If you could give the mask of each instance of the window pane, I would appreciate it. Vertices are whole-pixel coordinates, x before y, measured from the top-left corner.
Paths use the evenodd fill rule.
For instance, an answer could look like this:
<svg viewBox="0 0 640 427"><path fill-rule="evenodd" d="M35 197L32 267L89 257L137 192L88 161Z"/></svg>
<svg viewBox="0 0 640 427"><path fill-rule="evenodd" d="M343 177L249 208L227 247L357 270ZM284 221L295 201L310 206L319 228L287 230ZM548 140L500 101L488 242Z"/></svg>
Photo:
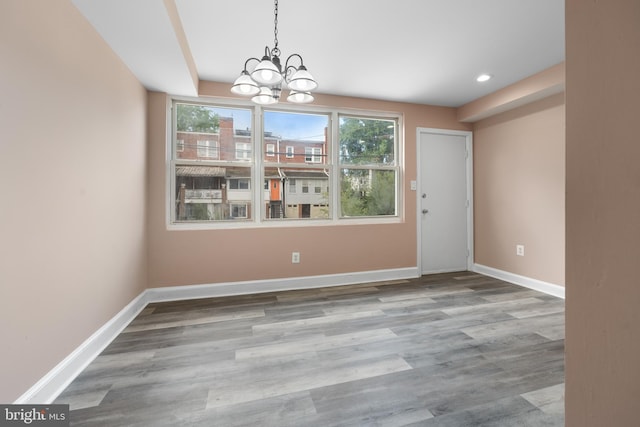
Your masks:
<svg viewBox="0 0 640 427"><path fill-rule="evenodd" d="M320 219L329 219L329 181L328 170L322 169L299 169L268 167L265 171L265 178L271 181L270 189L264 195L266 206L265 215L266 219L297 219L301 218Z"/></svg>
<svg viewBox="0 0 640 427"><path fill-rule="evenodd" d="M264 170L264 178L270 181L269 190L264 192L264 218L269 219L325 219L330 217L329 202L329 169L325 167L308 167L328 164L328 136L329 115L307 114L273 111L264 111L264 128L263 149L265 165ZM273 145L275 150L270 150Z"/></svg>
<svg viewBox="0 0 640 427"><path fill-rule="evenodd" d="M226 108L204 105L176 103L176 148L175 159L210 161L214 160L227 161L250 161L252 157L251 121L252 111L248 109Z"/></svg>
<svg viewBox="0 0 640 427"><path fill-rule="evenodd" d="M308 163L327 164L327 131L329 120L327 115L293 113L274 111L264 111L264 133L263 150L265 154L265 161L290 164L295 163ZM276 150L271 150L272 145Z"/></svg>
<svg viewBox="0 0 640 427"><path fill-rule="evenodd" d="M197 157L200 158L215 159L219 159L219 142L216 140L197 140Z"/></svg>
<svg viewBox="0 0 640 427"><path fill-rule="evenodd" d="M223 221L237 219L251 219L251 169L247 167L238 167L175 165L175 217L177 222L210 221Z"/></svg>
<svg viewBox="0 0 640 427"><path fill-rule="evenodd" d="M395 138L396 120L375 119L356 117L343 117L339 118L340 156L340 163L344 164L373 165L395 165Z"/></svg>
<svg viewBox="0 0 640 427"><path fill-rule="evenodd" d="M267 143L269 144L266 144L266 152L267 156L271 157L275 156L275 144L271 143Z"/></svg>
<svg viewBox="0 0 640 427"><path fill-rule="evenodd" d="M341 217L384 216L391 216L396 215L396 174L394 170L356 169L341 169L341 177L340 182L341 190L340 197Z"/></svg>
<svg viewBox="0 0 640 427"><path fill-rule="evenodd" d="M251 161L251 144L247 142L235 142L235 160L247 161Z"/></svg>

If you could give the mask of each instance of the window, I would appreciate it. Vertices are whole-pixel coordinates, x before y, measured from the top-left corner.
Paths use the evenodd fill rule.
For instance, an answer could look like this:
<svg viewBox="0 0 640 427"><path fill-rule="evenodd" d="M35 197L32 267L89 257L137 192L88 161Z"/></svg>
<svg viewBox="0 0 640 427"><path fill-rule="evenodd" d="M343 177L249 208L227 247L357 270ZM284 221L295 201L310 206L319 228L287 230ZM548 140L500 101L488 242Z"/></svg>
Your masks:
<svg viewBox="0 0 640 427"><path fill-rule="evenodd" d="M170 144L171 156L168 160L170 187L168 200L171 224L179 228L190 228L181 223L223 224L228 223L264 224L284 221L319 222L344 222L356 219L367 222L399 220L399 184L402 172L399 157L400 115L372 113L350 113L297 106L296 112L285 110L286 106L271 107L249 106L236 102L227 105L193 101L175 100L172 105L173 120ZM253 131L255 125L259 133Z"/></svg>
<svg viewBox="0 0 640 427"><path fill-rule="evenodd" d="M246 143L242 142L244 143L235 143L235 158L239 160L251 161L251 145L250 143Z"/></svg>
<svg viewBox="0 0 640 427"><path fill-rule="evenodd" d="M251 219L250 214L251 199L250 193L253 165L245 160L239 161L233 156L236 141L245 144L251 140L252 110L245 108L226 108L211 105L174 101L173 106L173 138L176 148L170 161L171 179L171 222L176 223L203 222L208 223L222 222L237 218ZM251 159L250 142L249 151L242 155ZM245 207L243 211L236 209L231 208L236 205ZM235 129L244 129L236 133Z"/></svg>
<svg viewBox="0 0 640 427"><path fill-rule="evenodd" d="M231 204L231 217L234 218L247 218L247 204Z"/></svg>
<svg viewBox="0 0 640 427"><path fill-rule="evenodd" d="M321 163L322 153L321 148L317 147L306 147L305 150L305 162L310 163Z"/></svg>
<svg viewBox="0 0 640 427"><path fill-rule="evenodd" d="M269 143L270 144L266 144L266 155L270 157L276 156L275 155L275 144Z"/></svg>
<svg viewBox="0 0 640 427"><path fill-rule="evenodd" d="M218 141L206 140L197 140L197 156L206 158L217 159L219 158L219 150Z"/></svg>
<svg viewBox="0 0 640 427"><path fill-rule="evenodd" d="M396 137L397 120L347 116L340 116L339 122L340 184L340 217L396 216L397 211L398 166L396 160Z"/></svg>
<svg viewBox="0 0 640 427"><path fill-rule="evenodd" d="M262 213L262 218L271 221L277 221L307 218L312 219L330 219L330 211L329 207L330 197L329 192L315 192L315 186L328 187L331 164L322 153L327 151L328 140L329 114L313 114L266 110L263 114L263 127L265 138L277 138L281 147L285 147L286 155L273 157L268 156L268 146L265 150L263 171L264 177L277 177L289 183L278 191L271 191L268 196L271 204L278 202L296 206L296 208L287 207L282 214L276 217L270 216L266 211ZM298 209L303 206L324 205L322 209Z"/></svg>
<svg viewBox="0 0 640 427"><path fill-rule="evenodd" d="M238 179L229 179L229 189L232 190L249 190L250 188L250 183L249 185L250 179L248 178L242 178Z"/></svg>

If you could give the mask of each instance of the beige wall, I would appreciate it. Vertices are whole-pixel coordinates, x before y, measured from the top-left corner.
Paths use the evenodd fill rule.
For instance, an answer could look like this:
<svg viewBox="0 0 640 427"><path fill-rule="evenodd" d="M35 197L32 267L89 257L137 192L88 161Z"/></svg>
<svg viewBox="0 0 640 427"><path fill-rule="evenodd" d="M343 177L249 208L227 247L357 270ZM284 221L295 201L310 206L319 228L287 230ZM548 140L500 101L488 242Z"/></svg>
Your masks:
<svg viewBox="0 0 640 427"><path fill-rule="evenodd" d="M403 209L405 216L404 223L369 226L365 225L347 225L323 227L304 227L193 231L167 231L165 217L166 207L165 165L166 127L166 95L155 93L149 96L150 149L149 248L149 287L228 282L331 274L411 267L416 267L416 197L414 191L409 191L409 180L416 180L416 127L428 127L469 130L471 125L458 123L455 109L322 95L317 96L315 105L398 112L404 114L406 171L404 177L405 196ZM206 96L230 97L228 85L201 81L200 94ZM291 251L300 251L302 263L291 264Z"/></svg>
<svg viewBox="0 0 640 427"><path fill-rule="evenodd" d="M570 427L639 426L638 408L640 401L640 283L638 272L640 261L640 140L638 130L640 114L640 2L636 0L613 0L598 2L566 0L566 62L567 78L566 99L567 121L567 208L566 407L566 425Z"/></svg>
<svg viewBox="0 0 640 427"><path fill-rule="evenodd" d="M146 92L68 0L2 0L0 4L0 147L2 194L0 207L0 402L7 403L14 401L131 301L146 286L146 241L145 220Z"/></svg>
<svg viewBox="0 0 640 427"><path fill-rule="evenodd" d="M564 187L565 165L565 133L564 94L558 94L475 123L474 128L474 175L475 263L559 285L564 285L565 213L565 194ZM525 256L516 256L516 247L519 243L525 246Z"/></svg>

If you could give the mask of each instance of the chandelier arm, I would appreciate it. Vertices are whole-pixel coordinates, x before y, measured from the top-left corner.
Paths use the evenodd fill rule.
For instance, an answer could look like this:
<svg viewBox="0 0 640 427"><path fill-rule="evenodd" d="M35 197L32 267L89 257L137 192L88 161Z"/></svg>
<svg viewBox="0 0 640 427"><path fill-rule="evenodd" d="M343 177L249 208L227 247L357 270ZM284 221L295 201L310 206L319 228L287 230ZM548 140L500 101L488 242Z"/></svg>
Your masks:
<svg viewBox="0 0 640 427"><path fill-rule="evenodd" d="M299 58L300 62L300 66L304 66L303 59L299 54L295 53L290 55L287 59L285 63L285 68L284 66L286 76L289 76L290 69L292 69L296 71L300 68L293 65L289 65L289 61L294 57L295 57Z"/></svg>
<svg viewBox="0 0 640 427"><path fill-rule="evenodd" d="M295 53L293 54L291 54L287 59L285 63L285 68L293 67L293 65L289 66L289 61L294 57L298 57L300 60L301 66L304 66L303 59L300 54Z"/></svg>
<svg viewBox="0 0 640 427"><path fill-rule="evenodd" d="M254 60L258 62L259 64L260 60L260 59L253 57L247 59L244 65L244 70L242 71L248 72L247 67L250 61Z"/></svg>
<svg viewBox="0 0 640 427"><path fill-rule="evenodd" d="M284 73L283 72L286 81L287 81L288 84L290 80L290 78L297 70L296 66L290 65L286 67Z"/></svg>

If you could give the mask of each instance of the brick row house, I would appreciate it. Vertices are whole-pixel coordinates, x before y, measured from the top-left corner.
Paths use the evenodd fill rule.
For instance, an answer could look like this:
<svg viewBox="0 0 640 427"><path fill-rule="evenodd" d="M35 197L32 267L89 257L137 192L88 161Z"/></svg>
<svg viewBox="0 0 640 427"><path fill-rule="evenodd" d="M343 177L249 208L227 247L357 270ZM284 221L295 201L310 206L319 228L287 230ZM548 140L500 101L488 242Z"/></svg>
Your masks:
<svg viewBox="0 0 640 427"><path fill-rule="evenodd" d="M218 117L219 125L216 132L195 132L177 131L176 136L176 166L175 170L176 190L176 220L182 221L250 219L259 213L251 204L253 190L251 176L253 156L251 131L247 129L234 129L233 117ZM327 144L327 132L325 128L324 140L297 140L285 139L266 131L263 138L264 188L263 195L265 218L328 218L329 179L326 168ZM295 167L295 165L319 166L315 167Z"/></svg>

